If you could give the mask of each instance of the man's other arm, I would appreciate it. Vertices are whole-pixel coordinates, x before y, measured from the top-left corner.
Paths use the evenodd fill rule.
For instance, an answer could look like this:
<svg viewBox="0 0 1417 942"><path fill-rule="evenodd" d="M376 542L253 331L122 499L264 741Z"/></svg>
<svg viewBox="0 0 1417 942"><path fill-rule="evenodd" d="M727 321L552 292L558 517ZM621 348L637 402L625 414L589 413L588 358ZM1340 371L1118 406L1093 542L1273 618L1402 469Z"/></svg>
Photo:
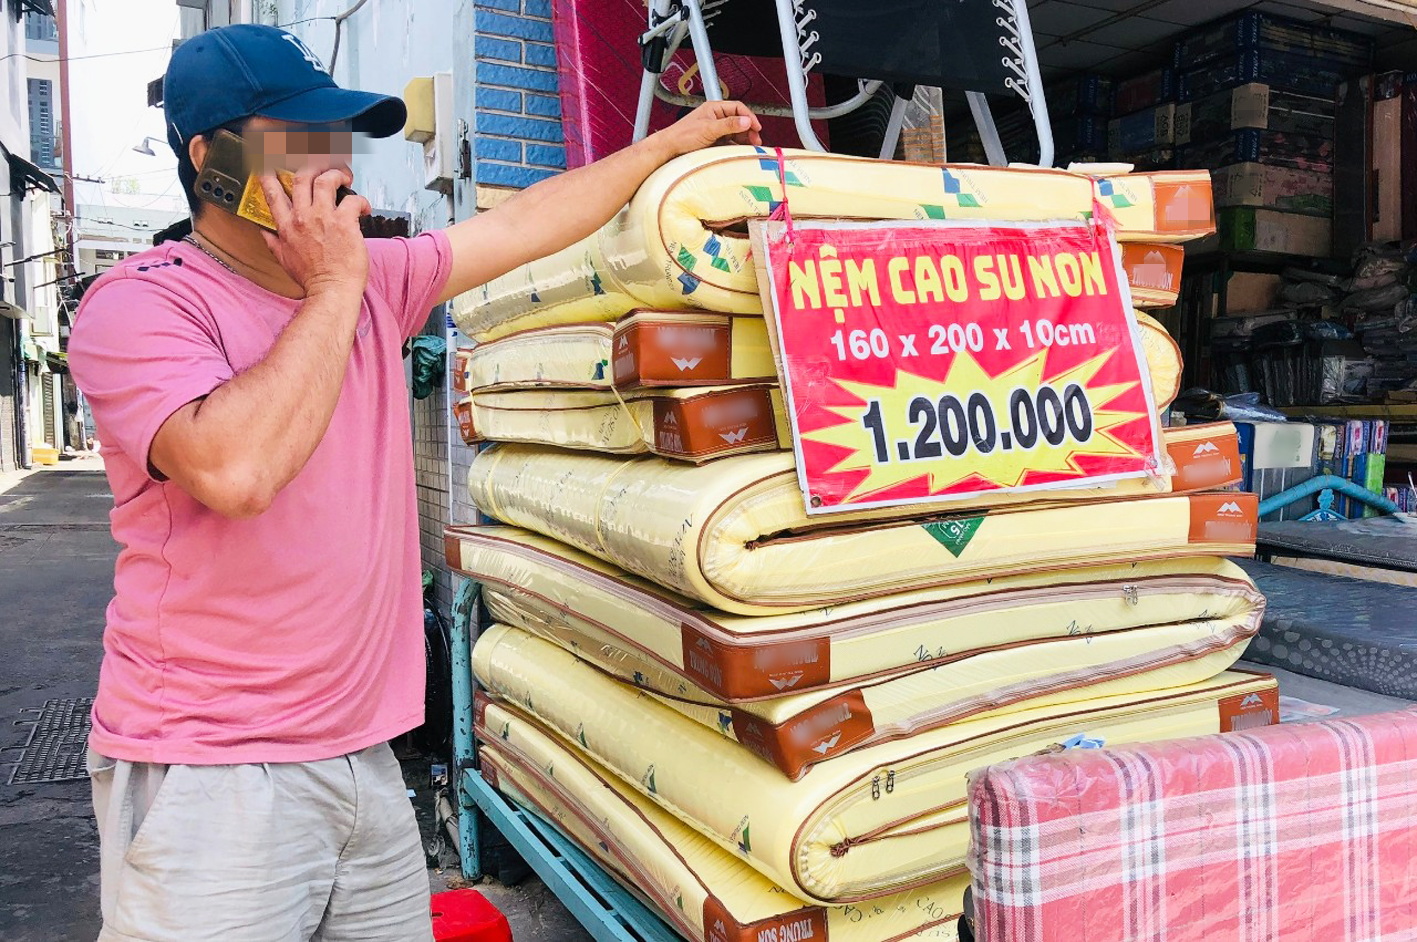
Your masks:
<svg viewBox="0 0 1417 942"><path fill-rule="evenodd" d="M341 391L368 275L368 259L358 220L370 210L362 196L335 203L336 188L351 183L346 171L328 170L317 176L307 170L297 174L290 197L271 177L263 180L279 233L265 236L274 255L306 292L299 310L261 362L172 414L155 434L147 460L155 470L212 510L235 519L263 514L278 494L303 468L325 434Z"/></svg>

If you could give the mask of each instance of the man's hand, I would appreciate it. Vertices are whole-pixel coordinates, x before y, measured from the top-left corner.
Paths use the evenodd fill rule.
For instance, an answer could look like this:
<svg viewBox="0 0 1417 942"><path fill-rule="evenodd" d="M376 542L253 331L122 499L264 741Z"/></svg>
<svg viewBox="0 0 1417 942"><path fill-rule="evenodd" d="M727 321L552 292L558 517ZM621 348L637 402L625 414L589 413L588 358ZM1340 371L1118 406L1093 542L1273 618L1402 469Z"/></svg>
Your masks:
<svg viewBox="0 0 1417 942"><path fill-rule="evenodd" d="M371 212L370 203L359 195L350 195L336 205L337 189L352 184L352 177L346 169L329 169L319 172L309 169L295 173L292 192L288 196L277 178L271 175L262 176L261 183L277 227L277 233L262 232L273 254L292 279L304 289L307 296L329 292L358 296L363 294L368 274L368 253L359 225L359 218Z"/></svg>
<svg viewBox="0 0 1417 942"><path fill-rule="evenodd" d="M719 143L731 143L761 146L761 122L742 102L730 101L705 102L673 125L651 135L654 142L661 145L668 160Z"/></svg>

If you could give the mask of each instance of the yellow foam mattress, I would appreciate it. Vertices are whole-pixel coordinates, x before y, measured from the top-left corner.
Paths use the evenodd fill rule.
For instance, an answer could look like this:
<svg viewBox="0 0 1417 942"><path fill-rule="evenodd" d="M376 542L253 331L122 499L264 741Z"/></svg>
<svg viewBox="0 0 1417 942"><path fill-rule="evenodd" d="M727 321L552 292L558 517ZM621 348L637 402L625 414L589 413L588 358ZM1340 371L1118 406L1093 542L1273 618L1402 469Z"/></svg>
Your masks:
<svg viewBox="0 0 1417 942"><path fill-rule="evenodd" d="M778 378L765 322L761 317L682 312L639 311L614 324L579 324L532 329L455 353L453 388L473 395L512 391L607 391L613 387L627 391L647 388L777 384ZM1178 392L1182 370L1181 351L1161 324L1138 310L1137 317L1152 384L1153 400L1160 409L1168 406Z"/></svg>
<svg viewBox="0 0 1417 942"><path fill-rule="evenodd" d="M778 887L731 852L691 828L611 774L575 746L557 738L513 706L480 701L476 733L484 743L480 756L482 776L511 800L553 824L605 867L620 883L656 910L685 938L705 942L769 942L775 940L809 942L877 942L907 938L934 928L928 938L953 940L968 878L959 875L926 887L876 900L869 906L823 906L807 903Z"/></svg>
<svg viewBox="0 0 1417 942"><path fill-rule="evenodd" d="M583 241L512 272L454 300L454 317L461 331L481 342L530 328L585 321L609 321L637 307L762 313L745 221L768 216L784 197L776 153L752 147L719 147L680 157L655 172L610 223ZM1116 221L1118 238L1124 242L1176 243L1207 235L1215 229L1211 185L1207 171L1167 171L1092 177L1060 170L914 164L793 150L785 152L786 192L795 218L892 219L975 219L999 222L1080 219L1100 203Z"/></svg>
<svg viewBox="0 0 1417 942"><path fill-rule="evenodd" d="M630 458L523 445L501 445L481 451L469 469L469 492L476 507L493 519L549 536L712 607L745 615L809 609L890 594L1006 575L1139 560L1201 555L1251 555L1255 538L1257 503L1255 496L1232 492L1138 497L1142 484L1102 491L1064 490L1043 501L1032 495L1002 495L994 507L942 513L948 504L882 508L813 520L805 513L790 452L746 455L698 466L656 458Z"/></svg>
<svg viewBox="0 0 1417 942"><path fill-rule="evenodd" d="M511 632L486 633L473 650L475 676L493 698L519 707L568 742L575 743L623 781L803 900L838 905L925 886L963 870L969 836L964 775L975 768L1043 750L1079 735L1111 745L1209 734L1277 718L1277 691L1269 676L1231 672L1186 687L1068 702L1045 696L1024 709L969 719L903 739L856 750L816 765L804 777L793 782L734 742L664 706L649 694L617 681L552 644L521 633L519 644L504 643Z"/></svg>
<svg viewBox="0 0 1417 942"><path fill-rule="evenodd" d="M519 442L617 454L653 454L690 462L758 452L791 450L791 433L777 385L744 385L725 387L690 387L678 389L647 389L621 396L613 392L530 390L473 393L462 405L469 418L463 428L465 440Z"/></svg>
<svg viewBox="0 0 1417 942"><path fill-rule="evenodd" d="M459 527L447 531L447 565L479 582L492 617L535 633L648 690L706 704L743 704L811 691L829 691L909 673L924 663L942 667L973 655L1025 647L1039 642L1100 635L1180 622L1243 621L1258 618L1264 600L1240 567L1215 556L1131 562L1059 572L1035 572L939 587L795 613L743 616L713 610L548 537L509 527Z"/></svg>
<svg viewBox="0 0 1417 942"><path fill-rule="evenodd" d="M487 392L520 389L548 389L604 390L610 388L612 379L610 363L612 324L588 323L557 326L528 331L459 351L454 362L454 388L465 393Z"/></svg>
<svg viewBox="0 0 1417 942"><path fill-rule="evenodd" d="M800 779L815 765L858 749L915 735L978 715L1019 710L1043 695L1063 702L1168 689L1206 680L1232 667L1258 626L1258 613L1253 617L1182 622L1095 634L1075 623L1077 634L1011 647L971 651L953 659L941 656L910 672L827 690L815 690L737 705L704 703L703 690L653 695L667 707L741 745L791 779ZM504 632L503 645L544 645L540 631L498 625L489 630ZM593 650L561 648L618 677L620 665L597 656ZM1022 620L1037 612L996 611L995 621Z"/></svg>

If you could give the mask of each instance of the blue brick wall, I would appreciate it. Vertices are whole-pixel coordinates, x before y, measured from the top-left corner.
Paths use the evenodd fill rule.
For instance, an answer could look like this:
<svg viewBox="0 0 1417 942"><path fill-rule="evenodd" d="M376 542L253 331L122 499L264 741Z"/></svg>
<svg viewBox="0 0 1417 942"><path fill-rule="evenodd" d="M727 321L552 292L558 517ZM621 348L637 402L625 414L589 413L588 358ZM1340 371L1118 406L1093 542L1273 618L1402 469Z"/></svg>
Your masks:
<svg viewBox="0 0 1417 942"><path fill-rule="evenodd" d="M550 0L475 0L475 177L477 184L524 187L565 168L566 159L562 126Z"/></svg>

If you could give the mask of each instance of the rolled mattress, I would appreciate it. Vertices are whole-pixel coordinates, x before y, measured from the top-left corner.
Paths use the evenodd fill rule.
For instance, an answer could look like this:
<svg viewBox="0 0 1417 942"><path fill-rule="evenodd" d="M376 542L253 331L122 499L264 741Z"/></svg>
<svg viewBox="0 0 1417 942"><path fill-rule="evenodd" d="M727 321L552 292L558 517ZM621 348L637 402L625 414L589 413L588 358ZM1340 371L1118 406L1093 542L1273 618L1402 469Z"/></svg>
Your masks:
<svg viewBox="0 0 1417 942"><path fill-rule="evenodd" d="M615 319L634 308L698 309L730 313L762 313L745 221L768 216L784 197L776 153L760 148L720 146L675 159L650 176L623 210L607 225L581 242L511 272L454 300L454 317L461 331L482 342L534 327ZM887 219L975 219L1001 222L1085 219L1098 203L1111 214L1122 242L1175 243L1207 235L1215 229L1209 172L1167 171L1092 177L1060 170L914 164L793 150L784 152L786 189L790 210L798 218ZM1162 267L1176 264L1169 254L1158 261Z"/></svg>
<svg viewBox="0 0 1417 942"><path fill-rule="evenodd" d="M1107 491L1062 490L1049 501L1005 502L991 509L940 513L950 505L937 503L918 508L885 508L835 516L824 522L805 515L791 453L748 455L697 466L654 458L629 458L522 445L502 445L481 451L469 470L469 489L474 505L493 519L549 536L714 608L749 615L812 608L996 576L1145 559L1252 554L1257 506L1255 496L1233 492L1137 497L1119 486L1116 500L1099 500Z"/></svg>
<svg viewBox="0 0 1417 942"><path fill-rule="evenodd" d="M465 393L486 393L519 390L634 390L643 388L773 384L779 382L764 318L751 315L720 315L701 312L637 311L613 324L576 324L532 329L456 352L453 388ZM1163 325L1138 310L1137 319L1152 386L1153 400L1159 409L1165 409L1178 394L1182 373L1182 353Z"/></svg>
<svg viewBox="0 0 1417 942"><path fill-rule="evenodd" d="M652 454L692 462L758 452L791 450L791 433L778 386L761 384L720 387L690 387L679 389L646 389L621 395L611 392L554 390L474 393L459 406L460 425L469 444L481 441L517 442L617 454Z"/></svg>
<svg viewBox="0 0 1417 942"><path fill-rule="evenodd" d="M874 942L920 938L953 940L967 879L957 875L927 887L875 900L871 906L827 907L809 904L782 890L743 861L638 793L571 743L561 740L511 705L481 701L475 734L484 742L480 755L482 777L511 800L555 825L588 854L602 863L623 886L647 902L686 939L716 942Z"/></svg>
<svg viewBox="0 0 1417 942"><path fill-rule="evenodd" d="M483 584L483 598L493 618L556 644L619 679L656 694L666 705L746 745L793 778L811 765L844 752L1055 692L1073 691L1076 698L1104 695L1107 683L1121 692L1183 685L1208 678L1231 666L1258 627L1264 600L1234 564L1215 558L1151 562L999 580L856 603L827 612L742 618L690 607L689 603L552 541L506 528L490 528L457 536L455 567Z"/></svg>
<svg viewBox="0 0 1417 942"><path fill-rule="evenodd" d="M1113 745L1215 733L1242 724L1277 720L1277 697L1272 677L1232 672L1184 687L1065 703L1040 697L1030 708L972 718L905 739L856 750L816 765L799 781L792 781L739 745L665 707L649 694L618 682L560 648L526 634L506 629L485 634L472 652L475 677L495 700L511 703L583 750L623 781L803 900L838 905L929 885L964 869L969 834L964 777L974 768L1041 751L1079 736Z"/></svg>

